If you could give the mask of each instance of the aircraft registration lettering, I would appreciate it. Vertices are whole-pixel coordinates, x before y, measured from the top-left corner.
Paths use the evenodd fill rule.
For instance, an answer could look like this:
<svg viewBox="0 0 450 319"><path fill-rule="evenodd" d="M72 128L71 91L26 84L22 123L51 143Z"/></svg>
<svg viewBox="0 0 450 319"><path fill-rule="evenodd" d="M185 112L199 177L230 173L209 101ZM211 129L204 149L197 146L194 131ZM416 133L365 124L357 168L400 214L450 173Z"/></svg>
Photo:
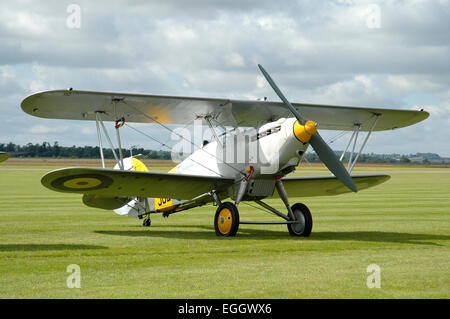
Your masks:
<svg viewBox="0 0 450 319"><path fill-rule="evenodd" d="M173 204L172 199L168 198L155 198L155 208L158 210L162 211L169 210L172 208Z"/></svg>

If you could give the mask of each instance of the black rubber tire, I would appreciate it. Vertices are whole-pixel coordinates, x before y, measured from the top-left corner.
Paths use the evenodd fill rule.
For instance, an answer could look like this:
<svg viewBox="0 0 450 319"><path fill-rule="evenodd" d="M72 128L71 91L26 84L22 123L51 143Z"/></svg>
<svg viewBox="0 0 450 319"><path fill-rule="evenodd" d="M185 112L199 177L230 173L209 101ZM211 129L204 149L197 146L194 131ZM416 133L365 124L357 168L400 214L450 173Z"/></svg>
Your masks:
<svg viewBox="0 0 450 319"><path fill-rule="evenodd" d="M224 237L231 237L235 236L238 230L239 226L239 213L237 208L233 203L229 202L224 202L217 208L214 219L214 225L215 231L217 236ZM219 225L221 217L220 218L220 213L223 209L227 209L229 210L231 214L227 219L231 219L231 226L229 230L230 231L224 232L220 230ZM222 219L222 225L224 221Z"/></svg>
<svg viewBox="0 0 450 319"><path fill-rule="evenodd" d="M311 233L313 223L311 214L307 206L301 203L295 203L291 208L296 218L302 218L302 223L300 228L298 224L287 224L288 231L291 236L295 236L308 237Z"/></svg>
<svg viewBox="0 0 450 319"><path fill-rule="evenodd" d="M147 217L147 218L144 219L143 224L144 227L150 227L151 225L151 219Z"/></svg>

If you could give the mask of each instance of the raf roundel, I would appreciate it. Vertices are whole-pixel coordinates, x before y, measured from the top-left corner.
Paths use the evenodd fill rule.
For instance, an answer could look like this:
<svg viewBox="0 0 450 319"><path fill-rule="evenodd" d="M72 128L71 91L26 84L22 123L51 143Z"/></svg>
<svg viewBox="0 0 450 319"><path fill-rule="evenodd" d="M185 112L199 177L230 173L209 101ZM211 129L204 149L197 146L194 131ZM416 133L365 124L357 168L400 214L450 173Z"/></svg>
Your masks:
<svg viewBox="0 0 450 319"><path fill-rule="evenodd" d="M63 183L63 186L69 188L76 189L80 189L91 188L96 187L102 183L102 181L96 178L74 178L76 179L71 179Z"/></svg>
<svg viewBox="0 0 450 319"><path fill-rule="evenodd" d="M77 175L73 176L63 177L57 179L51 183L53 187L57 189L70 191L71 190L82 190L87 191L99 189L109 187L114 181L109 177L102 175L97 175L86 174L84 175Z"/></svg>

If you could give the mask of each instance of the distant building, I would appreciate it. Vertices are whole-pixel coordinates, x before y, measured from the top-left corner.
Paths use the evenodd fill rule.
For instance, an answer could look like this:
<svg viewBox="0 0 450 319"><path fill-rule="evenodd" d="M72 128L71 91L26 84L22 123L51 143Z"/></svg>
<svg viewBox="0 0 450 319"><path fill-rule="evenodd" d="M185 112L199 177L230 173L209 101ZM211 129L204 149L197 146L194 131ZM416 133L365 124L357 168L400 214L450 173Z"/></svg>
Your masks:
<svg viewBox="0 0 450 319"><path fill-rule="evenodd" d="M418 157L411 157L407 158L409 159L411 163L424 163L422 162L426 159L425 158L420 156Z"/></svg>

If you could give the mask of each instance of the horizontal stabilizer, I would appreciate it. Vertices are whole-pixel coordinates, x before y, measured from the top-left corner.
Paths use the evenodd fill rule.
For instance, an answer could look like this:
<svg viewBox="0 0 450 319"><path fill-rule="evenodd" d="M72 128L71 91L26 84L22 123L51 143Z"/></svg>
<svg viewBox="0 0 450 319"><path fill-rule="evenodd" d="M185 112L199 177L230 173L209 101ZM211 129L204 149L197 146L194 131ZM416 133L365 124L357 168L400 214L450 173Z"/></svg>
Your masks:
<svg viewBox="0 0 450 319"><path fill-rule="evenodd" d="M85 194L84 196L83 194L83 202L86 206L103 209L110 210L118 209L119 208L124 206L124 202L128 202L126 201L121 200L117 197L108 197L96 195L89 195Z"/></svg>
<svg viewBox="0 0 450 319"><path fill-rule="evenodd" d="M0 152L0 162L6 161L10 156L10 154L6 152Z"/></svg>

